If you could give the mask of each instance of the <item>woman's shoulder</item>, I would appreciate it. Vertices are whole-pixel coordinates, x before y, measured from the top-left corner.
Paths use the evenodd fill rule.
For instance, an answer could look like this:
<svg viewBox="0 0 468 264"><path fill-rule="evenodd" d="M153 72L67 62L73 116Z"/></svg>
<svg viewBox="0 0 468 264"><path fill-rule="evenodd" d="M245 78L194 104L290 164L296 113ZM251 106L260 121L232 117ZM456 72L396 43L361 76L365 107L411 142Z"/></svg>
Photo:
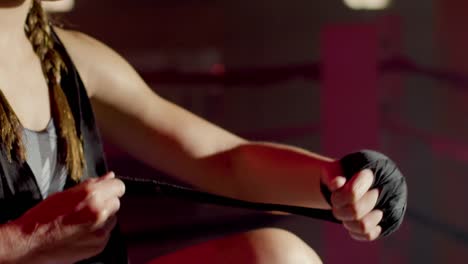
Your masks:
<svg viewBox="0 0 468 264"><path fill-rule="evenodd" d="M63 44L69 55L75 65L81 76L90 96L94 95L95 88L99 86L97 80L104 80L116 73L116 71L123 70L117 73L125 75L125 70L122 69L130 68L128 62L115 51L104 43L89 35L78 31L59 28L54 28L54 30Z"/></svg>

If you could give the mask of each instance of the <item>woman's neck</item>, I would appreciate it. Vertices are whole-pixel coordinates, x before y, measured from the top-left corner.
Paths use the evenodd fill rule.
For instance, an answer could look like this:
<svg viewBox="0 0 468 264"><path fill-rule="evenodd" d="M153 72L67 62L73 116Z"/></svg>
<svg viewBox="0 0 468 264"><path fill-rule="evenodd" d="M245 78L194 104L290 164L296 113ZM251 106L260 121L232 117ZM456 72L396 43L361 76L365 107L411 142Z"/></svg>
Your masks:
<svg viewBox="0 0 468 264"><path fill-rule="evenodd" d="M24 31L24 27L27 15L31 6L32 0L0 0L0 56L7 51L12 51L25 46L28 42Z"/></svg>

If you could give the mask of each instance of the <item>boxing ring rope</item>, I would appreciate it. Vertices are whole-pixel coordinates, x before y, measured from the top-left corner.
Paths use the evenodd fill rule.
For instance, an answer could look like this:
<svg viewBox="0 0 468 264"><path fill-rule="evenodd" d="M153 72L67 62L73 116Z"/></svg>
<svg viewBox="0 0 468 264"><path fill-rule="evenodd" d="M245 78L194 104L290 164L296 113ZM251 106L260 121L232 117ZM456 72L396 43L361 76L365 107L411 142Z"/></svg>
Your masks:
<svg viewBox="0 0 468 264"><path fill-rule="evenodd" d="M322 65L318 63L303 63L305 64L247 68L231 70L214 70L210 72L185 72L172 69L148 72L140 72L142 76L148 83L153 84L171 86L183 86L183 89L205 89L214 85L222 86L222 89L264 89L269 85L281 83L294 80L321 81L321 71ZM411 126L402 120L384 113L382 128L393 134L413 138L423 142L438 156L443 155L459 162L468 163L468 143L458 141ZM463 92L468 92L468 75L443 69L432 68L418 64L406 56L398 55L381 60L377 65L379 73L388 74L412 74L433 79L440 82L450 84L451 89ZM287 127L254 131L242 131L238 134L250 139L283 141L289 139L319 134L320 126L317 122L293 127ZM421 212L409 207L407 217L412 221L439 231L460 243L468 244L468 231L460 230ZM219 65L215 65L214 69L220 69Z"/></svg>
<svg viewBox="0 0 468 264"><path fill-rule="evenodd" d="M468 143L455 140L419 129L412 127L400 120L392 119L387 117L385 123L388 130L393 133L418 139L425 143L425 144L431 148L433 153L439 154L449 157L453 160L464 163L468 163Z"/></svg>
<svg viewBox="0 0 468 264"><path fill-rule="evenodd" d="M237 69L224 72L185 72L173 70L164 70L156 72L141 72L144 79L150 83L161 85L183 85L185 89L204 89L209 85L221 85L227 89L236 89L240 86L248 87L248 89L263 89L269 85L297 79L320 81L320 63L294 65ZM400 73L415 74L431 78L437 81L450 84L449 88L468 93L468 75L443 69L432 68L420 65L414 62L409 58L404 56L395 56L383 60L378 64L379 72L390 74ZM386 116L384 124L386 129L401 135L407 135L421 139L432 148L434 152L445 155L462 162L468 162L468 142L461 142L427 132L410 126L397 118ZM294 137L306 136L319 131L319 124L306 124L298 126L257 131L250 131L240 132L243 136L253 139L276 140L282 140Z"/></svg>
<svg viewBox="0 0 468 264"><path fill-rule="evenodd" d="M214 68L221 66L222 69L223 65L214 65L212 72L185 72L172 69L168 69L155 72L139 72L147 82L151 83L167 85L189 85L188 89L193 88L199 88L203 89L203 85L221 85L227 88L232 88L244 85L254 86L260 88L270 85L288 81L297 78L316 81L320 79L320 64L317 63L313 64L306 64L282 66L259 67L235 69L227 71L223 70L218 71Z"/></svg>
<svg viewBox="0 0 468 264"><path fill-rule="evenodd" d="M271 66L267 67L257 67L217 71L215 68L223 65L215 65L214 69L210 72L186 72L173 69L165 69L157 71L140 71L140 73L147 82L162 85L187 85L185 89L204 89L208 85L221 85L227 89L232 88L239 89L239 86L249 86L249 89L256 88L260 89L267 85L276 84L296 79L319 81L321 80L321 63L304 63L305 64ZM397 55L381 60L378 65L379 72L387 73L397 73L401 74L406 73L429 77L435 80L446 83L451 85L450 88L468 92L468 75L444 69L433 68L421 65L412 61L409 57L402 55Z"/></svg>

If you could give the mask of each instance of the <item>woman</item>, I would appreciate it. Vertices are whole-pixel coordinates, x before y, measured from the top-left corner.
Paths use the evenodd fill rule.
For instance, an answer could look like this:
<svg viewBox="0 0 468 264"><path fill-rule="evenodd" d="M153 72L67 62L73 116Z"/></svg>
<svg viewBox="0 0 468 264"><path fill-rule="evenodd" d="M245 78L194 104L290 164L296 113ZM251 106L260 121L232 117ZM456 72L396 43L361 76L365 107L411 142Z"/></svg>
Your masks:
<svg viewBox="0 0 468 264"><path fill-rule="evenodd" d="M203 120L154 94L129 64L107 46L84 34L51 27L40 5L40 0L1 0L0 7L0 113L2 148L0 159L2 165L0 187L0 263L126 263L125 251L115 228L119 199L125 193L125 186L105 166L101 147L89 98L97 117L97 122L104 135L150 166L178 176L181 180L210 192L245 200L296 205L333 210L335 217L341 220L352 237L358 240L375 240L381 232L382 211L374 209L378 196L378 190L369 190L374 176L370 170L359 171L349 182L342 176L339 162L293 147L270 143L250 142ZM179 263L184 259L204 256L204 263L223 263L228 259L236 263L316 263L321 261L313 251L293 234L275 229L262 229L198 245L155 260L154 263ZM320 192L320 180L333 192L331 208Z"/></svg>

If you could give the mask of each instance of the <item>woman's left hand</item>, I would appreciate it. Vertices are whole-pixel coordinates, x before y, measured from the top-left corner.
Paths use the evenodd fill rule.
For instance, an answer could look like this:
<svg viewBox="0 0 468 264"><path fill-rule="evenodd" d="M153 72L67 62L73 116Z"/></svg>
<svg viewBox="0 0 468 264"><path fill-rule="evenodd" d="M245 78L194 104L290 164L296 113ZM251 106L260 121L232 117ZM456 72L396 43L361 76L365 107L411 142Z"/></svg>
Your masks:
<svg viewBox="0 0 468 264"><path fill-rule="evenodd" d="M379 189L370 189L374 180L374 176L371 170L366 169L355 174L351 179L346 181L344 177L338 176L325 175L324 183L327 185L332 193L331 199L331 203L333 214L337 219L342 221L344 226L348 231L352 238L361 241L371 241L377 239L381 233L382 229L379 224L383 216L383 211L374 209L376 205L379 194Z"/></svg>

